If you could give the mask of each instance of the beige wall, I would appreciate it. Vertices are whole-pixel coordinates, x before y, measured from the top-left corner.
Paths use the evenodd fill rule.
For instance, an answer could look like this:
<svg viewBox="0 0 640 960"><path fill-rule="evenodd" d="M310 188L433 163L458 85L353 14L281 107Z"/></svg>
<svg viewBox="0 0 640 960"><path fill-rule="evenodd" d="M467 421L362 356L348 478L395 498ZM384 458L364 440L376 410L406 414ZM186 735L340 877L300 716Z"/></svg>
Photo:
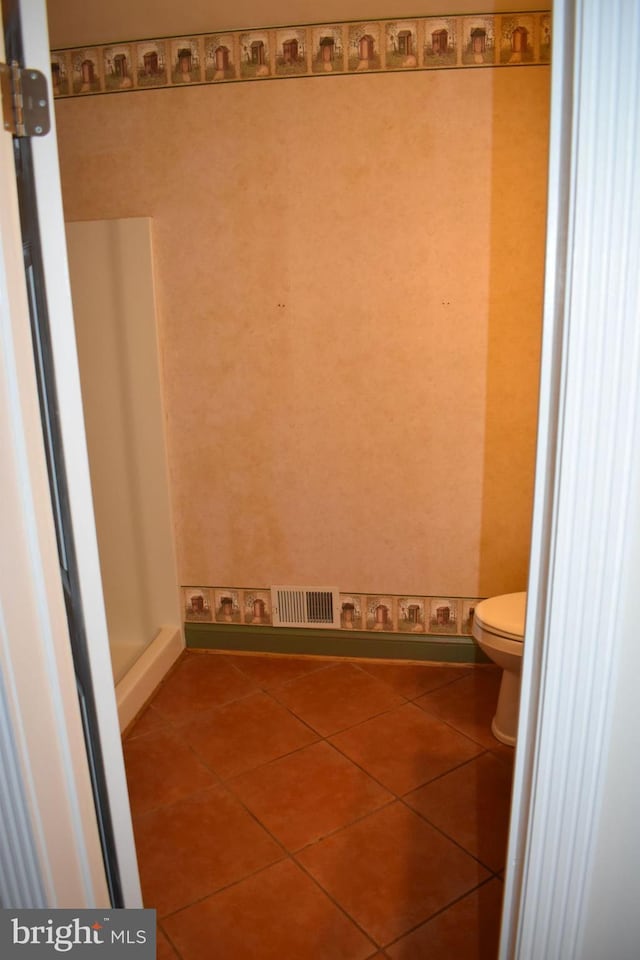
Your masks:
<svg viewBox="0 0 640 960"><path fill-rule="evenodd" d="M514 0L416 0L408 6L405 0L293 0L221 0L213 4L208 0L134 0L48 0L48 17L51 48L94 44L122 40L183 35L248 27L338 22L352 20L415 17L433 15L548 10L550 6L549 0L530 3Z"/></svg>
<svg viewBox="0 0 640 960"><path fill-rule="evenodd" d="M153 218L161 356L179 576L184 584L264 586L274 583L334 584L344 591L477 596L525 587L528 557L542 292L549 74L547 66L280 80L69 99L56 103L66 214L68 220L147 216Z"/></svg>

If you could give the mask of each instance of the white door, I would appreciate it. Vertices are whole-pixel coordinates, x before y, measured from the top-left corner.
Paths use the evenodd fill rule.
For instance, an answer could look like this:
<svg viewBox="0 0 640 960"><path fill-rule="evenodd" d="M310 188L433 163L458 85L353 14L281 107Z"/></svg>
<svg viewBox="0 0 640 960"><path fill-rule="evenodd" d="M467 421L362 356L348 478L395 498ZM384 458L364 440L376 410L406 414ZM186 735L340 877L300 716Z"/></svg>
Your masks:
<svg viewBox="0 0 640 960"><path fill-rule="evenodd" d="M6 906L141 906L141 898L112 677L92 505L67 268L55 129L19 151L22 199L26 180L32 174L37 219L22 200L23 229L21 231L12 134L0 131L0 448L3 452L0 505L3 542L0 560L0 744L14 774L0 788L3 822L27 809L19 830L2 832L0 848L5 885L1 892ZM44 0L5 1L5 25L12 54L49 77L49 49ZM31 336L33 313L39 314L45 334ZM22 20L20 42L14 17ZM0 60L5 60L4 39L0 44Z"/></svg>

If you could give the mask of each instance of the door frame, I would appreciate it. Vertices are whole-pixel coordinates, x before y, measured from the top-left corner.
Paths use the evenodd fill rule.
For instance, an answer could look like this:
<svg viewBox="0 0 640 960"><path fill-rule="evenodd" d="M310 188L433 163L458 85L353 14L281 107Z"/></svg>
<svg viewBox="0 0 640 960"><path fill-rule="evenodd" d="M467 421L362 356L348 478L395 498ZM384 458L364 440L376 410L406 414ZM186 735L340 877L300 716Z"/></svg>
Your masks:
<svg viewBox="0 0 640 960"><path fill-rule="evenodd" d="M500 959L554 957L596 960L615 947L616 956L635 957L640 939L637 868L640 842L636 811L640 808L640 769L633 739L640 727L637 626L640 615L640 359L640 65L634 48L640 31L640 9L634 0L555 0L553 11L552 84L544 315L535 493L520 710L500 952Z"/></svg>

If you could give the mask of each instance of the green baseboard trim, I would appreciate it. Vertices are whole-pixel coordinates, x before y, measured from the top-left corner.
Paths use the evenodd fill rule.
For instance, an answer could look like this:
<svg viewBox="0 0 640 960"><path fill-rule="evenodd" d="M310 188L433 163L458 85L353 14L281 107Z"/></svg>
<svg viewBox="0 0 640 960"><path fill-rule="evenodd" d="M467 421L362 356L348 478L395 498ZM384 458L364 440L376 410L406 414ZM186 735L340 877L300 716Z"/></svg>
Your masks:
<svg viewBox="0 0 640 960"><path fill-rule="evenodd" d="M337 631L320 629L288 628L276 628L260 626L186 622L185 627L186 648L190 649L282 653L305 655L343 656L351 658L390 659L458 663L491 663L472 637L458 637L417 636L365 631Z"/></svg>

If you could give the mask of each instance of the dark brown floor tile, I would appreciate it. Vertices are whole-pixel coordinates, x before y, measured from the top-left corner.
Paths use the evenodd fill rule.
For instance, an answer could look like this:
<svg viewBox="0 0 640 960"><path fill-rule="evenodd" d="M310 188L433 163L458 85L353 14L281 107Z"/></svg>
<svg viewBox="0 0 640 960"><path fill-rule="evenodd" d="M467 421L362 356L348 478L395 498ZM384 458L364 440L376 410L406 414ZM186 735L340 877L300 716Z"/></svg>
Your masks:
<svg viewBox="0 0 640 960"><path fill-rule="evenodd" d="M466 735L490 749L498 743L491 733L491 722L495 713L501 677L501 669L489 666L474 669L472 674L435 691L426 694L415 700L416 704L426 711L444 720Z"/></svg>
<svg viewBox="0 0 640 960"><path fill-rule="evenodd" d="M495 960L498 950L503 889L500 880L494 879L485 884L385 950L392 960L471 960Z"/></svg>
<svg viewBox="0 0 640 960"><path fill-rule="evenodd" d="M262 872L168 918L164 923L183 960L320 960L364 960L372 956L373 945L297 865L288 860L270 867Z"/></svg>
<svg viewBox="0 0 640 960"><path fill-rule="evenodd" d="M126 740L123 747L130 803L133 814L141 814L161 805L171 803L218 782L216 777L211 773L176 732L168 726L162 726L144 735Z"/></svg>
<svg viewBox="0 0 640 960"><path fill-rule="evenodd" d="M176 728L206 764L210 765L221 778L227 779L316 741L319 736L266 693L257 692L232 703L198 715Z"/></svg>
<svg viewBox="0 0 640 960"><path fill-rule="evenodd" d="M150 704L139 714L125 732L124 738L126 740L143 735L167 725L167 720Z"/></svg>
<svg viewBox="0 0 640 960"><path fill-rule="evenodd" d="M494 739L493 744L490 748L491 753L503 762L508 764L513 769L515 758L515 750L514 746L504 744Z"/></svg>
<svg viewBox="0 0 640 960"><path fill-rule="evenodd" d="M296 857L339 904L380 946L389 943L472 889L489 876L488 871L399 801L378 811L298 853Z"/></svg>
<svg viewBox="0 0 640 960"><path fill-rule="evenodd" d="M199 712L236 700L256 690L256 684L221 657L212 655L187 652L159 689L152 702L153 707L164 717L175 722L185 719Z"/></svg>
<svg viewBox="0 0 640 960"><path fill-rule="evenodd" d="M212 893L278 860L284 855L282 849L223 787L213 787L172 805L161 807L134 820L134 830L145 907L156 909L161 917Z"/></svg>
<svg viewBox="0 0 640 960"><path fill-rule="evenodd" d="M156 937L156 960L178 960L178 956L173 947L169 942L161 928L158 926Z"/></svg>
<svg viewBox="0 0 640 960"><path fill-rule="evenodd" d="M200 960L249 957L284 960L418 960L494 960L497 943L502 883L488 878L503 862L514 751L495 740L490 732L501 672L495 667L334 661L300 657L186 653L143 713L125 734L124 745L144 899L163 919L158 931L158 956L165 960ZM272 831L328 892L329 897L295 864L267 831ZM394 803L381 784L406 798ZM307 725L332 740L320 744ZM371 933L369 942L355 922ZM331 901L333 896L355 923Z"/></svg>
<svg viewBox="0 0 640 960"><path fill-rule="evenodd" d="M396 794L401 795L455 767L481 752L483 748L439 720L427 714L412 703L405 704L333 736L330 741L373 776Z"/></svg>
<svg viewBox="0 0 640 960"><path fill-rule="evenodd" d="M509 766L489 753L485 753L459 768L408 795L405 799L408 804L453 839L494 872L504 868L509 824L510 802L512 773Z"/></svg>
<svg viewBox="0 0 640 960"><path fill-rule="evenodd" d="M280 656L242 655L233 655L227 654L224 658L263 689L267 690L289 681L327 667L331 665L333 661L310 657L297 657L284 654Z"/></svg>
<svg viewBox="0 0 640 960"><path fill-rule="evenodd" d="M261 822L290 850L296 850L374 810L393 799L390 794L326 742L320 742L249 772L231 781L230 787Z"/></svg>
<svg viewBox="0 0 640 960"><path fill-rule="evenodd" d="M384 663L363 661L360 665L363 670L372 676L392 686L395 691L408 699L413 699L427 692L438 688L469 674L472 668L463 665L457 666L442 664L420 664Z"/></svg>
<svg viewBox="0 0 640 960"><path fill-rule="evenodd" d="M303 720L317 730L321 735L326 736L365 720L404 701L402 697L385 684L367 674L352 663L339 663L294 680L273 690L272 694Z"/></svg>

